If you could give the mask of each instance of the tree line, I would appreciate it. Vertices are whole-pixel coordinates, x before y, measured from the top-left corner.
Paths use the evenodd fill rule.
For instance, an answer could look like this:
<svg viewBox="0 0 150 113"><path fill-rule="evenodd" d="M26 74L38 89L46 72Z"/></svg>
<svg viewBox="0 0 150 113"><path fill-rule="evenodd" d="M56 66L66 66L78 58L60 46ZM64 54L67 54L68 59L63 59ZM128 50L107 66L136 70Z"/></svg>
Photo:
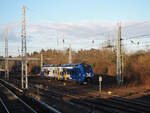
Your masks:
<svg viewBox="0 0 150 113"><path fill-rule="evenodd" d="M98 50L100 49L96 49L84 50L82 49L78 51L72 51L72 63L86 63L91 65L94 71L95 75L95 76L102 75L110 76L115 77L116 75L116 61L117 57L116 55L116 51L112 51L111 49L104 49ZM128 54L124 53L123 54L123 74L125 78L126 81L135 85L144 84L150 84L150 52L148 51L136 51L138 52ZM27 57L32 58L40 58L41 54L43 54L43 64L68 64L69 50L68 48L66 51L51 49L47 49L49 50L42 50L39 52L34 52L28 55ZM32 75L33 74L39 74L40 72L40 61L29 61L28 64L28 73ZM9 68L10 72L15 73L21 73L21 61L10 61L9 64ZM1 60L1 62L0 66L4 65ZM48 58L49 58L49 60L45 59Z"/></svg>

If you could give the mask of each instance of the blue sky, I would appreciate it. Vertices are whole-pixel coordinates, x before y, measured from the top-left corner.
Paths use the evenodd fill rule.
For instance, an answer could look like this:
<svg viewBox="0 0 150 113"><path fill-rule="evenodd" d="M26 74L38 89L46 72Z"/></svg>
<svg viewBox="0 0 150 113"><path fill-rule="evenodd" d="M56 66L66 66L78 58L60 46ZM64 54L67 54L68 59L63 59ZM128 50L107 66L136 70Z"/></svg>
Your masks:
<svg viewBox="0 0 150 113"><path fill-rule="evenodd" d="M21 17L21 9L22 5L26 5L30 9L28 15L28 16L32 17L32 20L35 21L51 20L52 21L75 22L87 20L93 21L97 20L110 21L131 20L138 20L143 21L148 20L150 19L150 15L149 14L150 10L149 3L150 5L150 0L1 0L0 3L0 13L1 17L0 19L0 23L8 23L10 22L19 20Z"/></svg>
<svg viewBox="0 0 150 113"><path fill-rule="evenodd" d="M0 55L2 51L4 54L4 44L5 30L6 24L9 28L9 48L10 54L18 54L20 50L21 46L21 40L20 36L21 30L21 25L22 11L21 7L24 5L28 8L26 9L27 23L27 42L28 52L38 51L42 48L47 49L52 48L61 49L69 47L69 43L71 43L73 49L83 49L98 48L102 45L103 41L108 39L112 40L117 38L117 22L121 21L121 24L124 26L132 24L140 23L144 21L149 21L149 23L143 24L139 27L123 28L123 38L130 36L138 35L149 33L150 25L150 0L1 0L0 3ZM65 39L65 43L66 44L62 45L62 41L63 37ZM94 44L91 44L92 40L96 40ZM102 36L101 32L106 32ZM110 33L109 31L113 29ZM126 42L130 43L131 41Z"/></svg>

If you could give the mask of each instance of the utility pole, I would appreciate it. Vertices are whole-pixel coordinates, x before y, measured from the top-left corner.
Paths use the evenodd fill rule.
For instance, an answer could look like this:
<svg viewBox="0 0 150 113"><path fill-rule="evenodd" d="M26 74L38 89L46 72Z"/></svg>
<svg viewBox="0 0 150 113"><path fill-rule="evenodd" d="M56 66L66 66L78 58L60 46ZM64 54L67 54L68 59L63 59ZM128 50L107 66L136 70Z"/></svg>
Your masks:
<svg viewBox="0 0 150 113"><path fill-rule="evenodd" d="M41 54L41 68L43 65L43 54Z"/></svg>
<svg viewBox="0 0 150 113"><path fill-rule="evenodd" d="M68 61L69 59L69 64L73 63L72 62L72 52L71 48L71 44L70 42L69 49L69 57Z"/></svg>
<svg viewBox="0 0 150 113"><path fill-rule="evenodd" d="M59 44L58 33L57 35L56 33L57 43L57 47Z"/></svg>
<svg viewBox="0 0 150 113"><path fill-rule="evenodd" d="M22 8L23 12L22 23L22 32L21 36L22 40L22 75L21 79L22 85L21 83L22 89L26 88L24 89L28 89L28 77L27 73L28 75L27 70L27 56L26 51L27 53L26 40L26 16L25 18L26 14L25 16L26 12L26 8L24 5ZM24 86L25 84L25 88Z"/></svg>
<svg viewBox="0 0 150 113"><path fill-rule="evenodd" d="M123 73L122 75L123 67L122 54L122 44L121 31L121 26L119 23L118 28L118 39L117 52L117 82L120 86L123 82Z"/></svg>
<svg viewBox="0 0 150 113"><path fill-rule="evenodd" d="M94 49L94 40L92 40L92 49Z"/></svg>
<svg viewBox="0 0 150 113"><path fill-rule="evenodd" d="M6 31L5 42L5 77L8 81L9 80L9 76L8 63L8 27L6 27Z"/></svg>
<svg viewBox="0 0 150 113"><path fill-rule="evenodd" d="M64 37L64 34L62 35L63 39L62 41L63 43L63 53L65 56L66 52L64 45L65 43Z"/></svg>
<svg viewBox="0 0 150 113"><path fill-rule="evenodd" d="M63 36L63 50L64 48L64 44L65 42L64 37L64 33Z"/></svg>

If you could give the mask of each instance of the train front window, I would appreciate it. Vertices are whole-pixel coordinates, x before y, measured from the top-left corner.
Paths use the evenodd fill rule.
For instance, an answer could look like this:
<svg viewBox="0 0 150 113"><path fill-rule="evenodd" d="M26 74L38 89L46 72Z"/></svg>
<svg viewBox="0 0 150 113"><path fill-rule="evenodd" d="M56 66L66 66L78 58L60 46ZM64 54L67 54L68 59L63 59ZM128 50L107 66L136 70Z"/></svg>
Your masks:
<svg viewBox="0 0 150 113"><path fill-rule="evenodd" d="M90 73L92 70L91 66L87 64L83 64L83 67L86 73Z"/></svg>

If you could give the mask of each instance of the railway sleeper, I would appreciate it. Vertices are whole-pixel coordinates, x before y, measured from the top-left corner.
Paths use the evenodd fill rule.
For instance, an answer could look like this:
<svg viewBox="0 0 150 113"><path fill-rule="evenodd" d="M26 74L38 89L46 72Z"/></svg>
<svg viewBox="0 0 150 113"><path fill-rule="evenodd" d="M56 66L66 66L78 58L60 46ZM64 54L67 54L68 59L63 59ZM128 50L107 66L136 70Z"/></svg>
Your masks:
<svg viewBox="0 0 150 113"><path fill-rule="evenodd" d="M138 113L138 111L134 109L123 106L122 107L119 103L117 106L115 102L115 104L106 100L107 99L101 99L97 100L99 99L94 100L90 99L85 99L85 101L97 104L101 104L105 106L108 106L110 108L111 107L112 108L119 109L127 113L130 112L134 112Z"/></svg>
<svg viewBox="0 0 150 113"><path fill-rule="evenodd" d="M91 103L81 100L71 100L71 102L79 104L85 106L89 106L87 107L91 108L92 113L93 111L97 111L98 109L99 112L110 113L123 113L123 111L112 108L110 108L107 106L102 105L98 105Z"/></svg>
<svg viewBox="0 0 150 113"><path fill-rule="evenodd" d="M138 102L143 104L150 105L150 99L149 101L147 97L145 100L141 99L134 98L136 99L132 99L133 101Z"/></svg>
<svg viewBox="0 0 150 113"><path fill-rule="evenodd" d="M49 110L46 106L42 105L40 104L42 103L40 103L34 99L34 98L29 96L27 91L24 91L23 94L19 95L18 96L24 101L38 112L41 113L41 112L50 113L55 113L53 111ZM6 86L14 92L12 93L15 93L17 95L16 93L17 89L9 85L9 82L8 84L4 83L5 85ZM19 113L21 113L20 111Z"/></svg>
<svg viewBox="0 0 150 113"><path fill-rule="evenodd" d="M118 100L114 99L110 98L112 99L107 100L116 104L118 104L124 106L126 106L128 109L129 107L135 109L140 112L143 113L147 112L145 113L149 112L148 113L150 112L150 109L148 107L147 109L144 107L138 106L132 103L125 101Z"/></svg>
<svg viewBox="0 0 150 113"><path fill-rule="evenodd" d="M141 106L142 107L147 108L145 107L150 108L150 105L145 104L137 101L134 101L127 99L119 97L121 98L116 97L118 98L112 98L120 101L121 101L130 103Z"/></svg>
<svg viewBox="0 0 150 113"><path fill-rule="evenodd" d="M13 112L20 113L32 113L30 112L36 113L36 111L28 105L18 97L12 92L4 86L2 85L1 84L0 91L0 95L8 110L13 113Z"/></svg>

